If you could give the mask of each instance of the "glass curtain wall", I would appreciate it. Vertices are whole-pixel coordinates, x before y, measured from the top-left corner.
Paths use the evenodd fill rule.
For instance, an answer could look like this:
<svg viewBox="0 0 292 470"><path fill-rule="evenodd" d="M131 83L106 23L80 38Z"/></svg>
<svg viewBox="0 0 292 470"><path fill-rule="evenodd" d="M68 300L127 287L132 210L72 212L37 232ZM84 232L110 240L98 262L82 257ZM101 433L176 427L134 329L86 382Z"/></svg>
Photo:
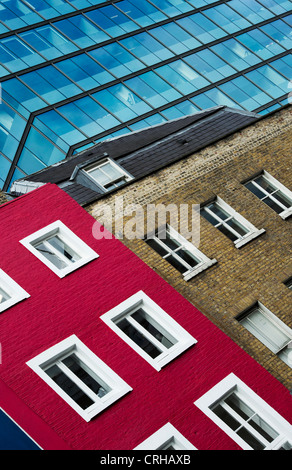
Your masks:
<svg viewBox="0 0 292 470"><path fill-rule="evenodd" d="M13 181L59 161L105 138L120 135L219 105L265 114L288 103L288 95L291 90L292 70L292 2L288 0L233 0L229 1L195 0L119 0L109 1L87 0L4 0L0 6L0 79L2 95L0 110L0 187L7 190Z"/></svg>

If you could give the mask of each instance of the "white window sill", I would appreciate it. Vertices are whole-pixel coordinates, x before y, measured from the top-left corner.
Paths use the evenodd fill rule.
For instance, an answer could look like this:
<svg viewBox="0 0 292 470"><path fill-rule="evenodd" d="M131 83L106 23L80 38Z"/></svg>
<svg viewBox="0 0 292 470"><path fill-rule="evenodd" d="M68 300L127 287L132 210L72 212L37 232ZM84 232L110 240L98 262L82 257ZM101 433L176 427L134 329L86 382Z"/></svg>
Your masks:
<svg viewBox="0 0 292 470"><path fill-rule="evenodd" d="M285 220L291 216L292 214L292 207L288 209L279 214L282 219Z"/></svg>
<svg viewBox="0 0 292 470"><path fill-rule="evenodd" d="M235 242L234 243L234 244L236 248L240 248L254 239L265 233L265 229L261 229L250 233L242 239Z"/></svg>
<svg viewBox="0 0 292 470"><path fill-rule="evenodd" d="M217 263L217 261L216 259L212 259L207 262L204 262L202 263L198 266L184 274L183 275L184 280L187 281L188 281L199 274L200 273L207 269L211 266Z"/></svg>

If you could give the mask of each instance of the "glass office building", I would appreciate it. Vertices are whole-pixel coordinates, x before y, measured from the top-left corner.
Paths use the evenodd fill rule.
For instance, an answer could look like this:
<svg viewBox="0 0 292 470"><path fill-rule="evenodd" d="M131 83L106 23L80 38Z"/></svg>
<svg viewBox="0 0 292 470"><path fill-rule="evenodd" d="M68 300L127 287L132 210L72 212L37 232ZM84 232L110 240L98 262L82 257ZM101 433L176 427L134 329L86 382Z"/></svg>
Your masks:
<svg viewBox="0 0 292 470"><path fill-rule="evenodd" d="M226 1L202 0L1 0L0 5L0 69L2 97L0 108L0 187L8 191L12 181L69 157L101 140L136 130L218 105L224 105L265 114L288 103L289 83L292 78L292 2L288 0L234 0Z"/></svg>

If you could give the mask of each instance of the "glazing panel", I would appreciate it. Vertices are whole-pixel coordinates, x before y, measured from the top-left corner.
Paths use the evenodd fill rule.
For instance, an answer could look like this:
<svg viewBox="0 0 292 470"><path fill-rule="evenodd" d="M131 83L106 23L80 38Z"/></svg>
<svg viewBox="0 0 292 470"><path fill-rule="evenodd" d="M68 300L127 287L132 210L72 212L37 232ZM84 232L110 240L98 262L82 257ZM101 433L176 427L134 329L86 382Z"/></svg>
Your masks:
<svg viewBox="0 0 292 470"><path fill-rule="evenodd" d="M235 73L236 73L236 70L209 50L205 50L188 56L183 60L195 69L202 75L212 82L215 82Z"/></svg>
<svg viewBox="0 0 292 470"><path fill-rule="evenodd" d="M29 0L29 4L41 15L46 19L57 17L61 14L65 14L76 10L65 0Z"/></svg>
<svg viewBox="0 0 292 470"><path fill-rule="evenodd" d="M161 9L164 13L170 17L173 17L185 12L193 10L192 9L192 7L186 2L182 0L152 0L152 2L157 8Z"/></svg>
<svg viewBox="0 0 292 470"><path fill-rule="evenodd" d="M91 11L86 13L86 16L101 28L106 31L108 35L112 37L116 37L138 29L138 25L113 6L109 6L100 9Z"/></svg>
<svg viewBox="0 0 292 470"><path fill-rule="evenodd" d="M228 5L249 21L254 24L261 22L274 16L272 12L263 7L263 5L258 2L254 0L243 0L245 1L237 0L231 0Z"/></svg>
<svg viewBox="0 0 292 470"><path fill-rule="evenodd" d="M35 126L40 128L45 134L49 136L52 141L64 149L64 142L69 145L72 145L84 139L85 135L78 130L72 125L62 116L55 110L52 110L38 116L34 121ZM45 125L45 127L39 126L39 122ZM48 132L50 129L51 133Z"/></svg>
<svg viewBox="0 0 292 470"><path fill-rule="evenodd" d="M258 55L263 59L267 59L273 56L281 53L285 51L281 46L261 31L258 29L251 31L242 35L237 36L237 39L242 43L248 48Z"/></svg>
<svg viewBox="0 0 292 470"><path fill-rule="evenodd" d="M179 54L196 48L202 44L198 40L182 28L175 23L170 23L160 27L152 29L151 33L156 39L160 41L164 44L176 54Z"/></svg>
<svg viewBox="0 0 292 470"><path fill-rule="evenodd" d="M127 87L121 84L120 84L100 92L93 95L95 98L119 119L123 122L130 120L151 110L151 108Z"/></svg>
<svg viewBox="0 0 292 470"><path fill-rule="evenodd" d="M148 2L145 0L139 0L139 2L132 1L128 0L124 0L118 3L118 8L120 9L137 22L140 26L147 26L154 23L167 19L167 16L160 11Z"/></svg>
<svg viewBox="0 0 292 470"><path fill-rule="evenodd" d="M247 49L242 45L235 39L231 39L211 47L211 50L220 56L224 60L229 64L238 70L244 70L244 69L261 62L261 59Z"/></svg>
<svg viewBox="0 0 292 470"><path fill-rule="evenodd" d="M114 79L114 76L107 71L100 65L94 60L86 54L82 54L75 57L56 63L55 66L59 69L84 90L88 90L109 82Z"/></svg>
<svg viewBox="0 0 292 470"><path fill-rule="evenodd" d="M223 4L204 11L204 15L211 19L212 21L220 26L230 34L231 34L245 28L249 27L252 24L249 22L235 11L226 4Z"/></svg>
<svg viewBox="0 0 292 470"><path fill-rule="evenodd" d="M142 98L148 102L154 107L156 108L165 104L173 100L182 96L179 92L175 90L168 84L153 72L149 72L138 77L128 80L125 84L138 93Z"/></svg>
<svg viewBox="0 0 292 470"><path fill-rule="evenodd" d="M198 106L202 109L206 109L211 107L220 105L243 109L241 105L234 100L233 100L224 93L217 88L214 88L204 93L199 95L198 95L191 100L194 104Z"/></svg>
<svg viewBox="0 0 292 470"><path fill-rule="evenodd" d="M90 21L82 15L77 16L54 23L54 26L58 29L78 45L81 49L106 40L110 37L102 31Z"/></svg>
<svg viewBox="0 0 292 470"><path fill-rule="evenodd" d="M284 47L289 50L292 49L292 34L291 27L283 21L282 20L278 20L263 26L262 25L261 29L263 32L270 36Z"/></svg>
<svg viewBox="0 0 292 470"><path fill-rule="evenodd" d="M5 38L0 41L0 61L12 72L16 72L23 69L27 68L27 66L31 66L39 64L45 61L38 53L34 51L20 39L14 36L11 37Z"/></svg>
<svg viewBox="0 0 292 470"><path fill-rule="evenodd" d="M211 83L197 73L194 69L188 66L187 64L180 60L171 64L160 67L156 69L156 73L163 77L166 80L171 83L173 87L179 90L182 94L186 95L206 86L207 86Z"/></svg>
<svg viewBox="0 0 292 470"><path fill-rule="evenodd" d="M223 37L228 34L217 26L211 21L200 13L178 20L177 23L185 29L191 34L195 36L201 43L205 44L219 38Z"/></svg>
<svg viewBox="0 0 292 470"><path fill-rule="evenodd" d="M288 80L268 66L264 66L256 70L248 73L247 72L246 77L251 80L255 83L260 85L262 89L268 93L274 98L278 98L284 94L289 92L288 86L289 84Z"/></svg>
<svg viewBox="0 0 292 470"><path fill-rule="evenodd" d="M272 98L262 91L255 85L253 85L250 81L243 77L239 77L231 81L220 86L219 88L227 94L238 101L244 108L251 111L256 109L258 107L268 103Z"/></svg>
<svg viewBox="0 0 292 470"><path fill-rule="evenodd" d="M56 147L47 139L34 128L32 127L30 131L25 144L25 148L32 152L37 158L47 166L51 165L60 161L65 158L65 154L63 153Z"/></svg>
<svg viewBox="0 0 292 470"><path fill-rule="evenodd" d="M78 49L73 43L69 41L52 27L49 25L44 26L44 27L22 33L19 35L27 42L38 51L44 55L48 59L52 59L71 52L78 50Z"/></svg>
<svg viewBox="0 0 292 470"><path fill-rule="evenodd" d="M105 112L91 97L85 97L74 102L70 103L58 108L59 112L82 132L86 137L90 137L103 131L104 129L98 124L99 116L101 115L103 116Z"/></svg>
<svg viewBox="0 0 292 470"><path fill-rule="evenodd" d="M129 50L129 52L140 58L144 62L148 65L152 65L161 61L169 58L174 56L174 54L151 36L151 35L145 32L135 36L122 40L121 43L123 46Z"/></svg>
<svg viewBox="0 0 292 470"><path fill-rule="evenodd" d="M8 28L13 29L18 29L37 22L42 21L42 19L33 9L29 7L30 5L23 2L19 0L3 0L0 5L0 19Z"/></svg>

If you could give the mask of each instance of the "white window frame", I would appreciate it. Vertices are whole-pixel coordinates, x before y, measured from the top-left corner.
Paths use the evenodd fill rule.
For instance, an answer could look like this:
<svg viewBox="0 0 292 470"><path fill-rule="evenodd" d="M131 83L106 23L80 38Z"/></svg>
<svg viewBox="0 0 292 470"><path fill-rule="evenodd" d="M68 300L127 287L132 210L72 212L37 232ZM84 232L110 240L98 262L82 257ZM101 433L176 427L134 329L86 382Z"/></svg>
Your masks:
<svg viewBox="0 0 292 470"><path fill-rule="evenodd" d="M258 175L254 178L246 182L245 184L253 182L252 183L262 192L268 197L277 204L281 208L282 206L283 211L278 214L283 220L285 220L292 215L292 191L291 191L266 171L264 170L261 175ZM273 198L273 193L269 193L254 181L260 176L263 176L271 185L275 187L275 192L280 192L289 199L291 200L291 207L287 208L279 201L275 198ZM264 202L264 198L262 199L257 196L259 200Z"/></svg>
<svg viewBox="0 0 292 470"><path fill-rule="evenodd" d="M90 179L104 191L107 192L113 190L113 188L108 189L104 186L96 179L92 176L90 175L92 171L102 167L104 165L109 163L114 168L119 171L120 175L120 177L111 181L109 184L114 184L119 181L123 179L124 179L125 183L132 180L133 176L131 175L113 160L111 158L107 158L97 162L91 164L85 168L84 169L84 170ZM120 187L122 185L117 185L116 188Z"/></svg>
<svg viewBox="0 0 292 470"><path fill-rule="evenodd" d="M237 212L229 205L218 196L211 204L217 204L219 208L222 208L230 216L224 221L221 219L214 213L209 209L209 203L201 208L204 209L215 219L218 220L218 224L214 226L216 229L218 225L224 225L226 228L228 230L236 236L238 236L237 240L233 241L236 248L240 248L262 234L265 233L265 229L258 229L251 223L241 215ZM248 231L245 235L241 236L225 222L234 218L240 224Z"/></svg>
<svg viewBox="0 0 292 470"><path fill-rule="evenodd" d="M267 336L267 341L265 342L253 332L250 331L250 333L265 345L271 351L278 356L281 352L287 348L290 349L291 347L291 357L292 355L292 329L290 328L260 302L257 302L257 304L246 312L246 315L242 315L242 319L239 315L239 321L248 332L250 330L244 325L241 323L257 308L265 319L266 318L272 324L281 332L289 338L284 346L276 351L276 348L272 349L269 344L271 344L273 339ZM292 360L290 365L285 361L284 361L288 366L292 367ZM261 331L263 337L265 332ZM256 326L255 329L259 329ZM290 357L287 361L289 362Z"/></svg>
<svg viewBox="0 0 292 470"><path fill-rule="evenodd" d="M185 351L198 341L194 338L160 307L141 290L135 294L123 302L100 317L112 330L158 371L167 364ZM127 318L139 308L143 308L168 334L178 341L173 346L165 350L157 357L153 359L121 330L114 322L127 316ZM149 333L145 335L145 330L135 324L135 327L155 345L161 349L161 344Z"/></svg>
<svg viewBox="0 0 292 470"><path fill-rule="evenodd" d="M156 234L146 240L154 239L162 248L168 252L167 254L161 257L167 261L169 256L172 256L177 259L178 262L185 266L186 270L182 275L185 281L189 280L216 263L217 263L217 259L210 259L191 243L169 225L166 223L165 229L170 235L173 238L181 245L177 247L177 249L173 250L164 243L164 239L156 235ZM180 256L176 254L176 250L185 249L200 262L194 267L189 266L187 262L180 258ZM163 232L165 231L159 228L159 232Z"/></svg>
<svg viewBox="0 0 292 470"><path fill-rule="evenodd" d="M26 364L40 377L80 415L84 420L88 422L97 415L133 389L108 366L100 359L83 343L78 339L76 335L72 335L64 340L45 351L27 362ZM100 398L95 395L91 390L68 369L66 369L66 375L78 385L95 403L85 410L84 410L51 379L46 373L44 369L54 364L58 363L63 358L72 353L73 351L86 365L90 369L106 383L111 389L107 394Z"/></svg>
<svg viewBox="0 0 292 470"><path fill-rule="evenodd" d="M100 256L69 229L65 224L59 220L49 225L21 240L20 243L24 246L35 256L54 272L58 277L62 278ZM80 256L80 259L73 263L69 264L65 257L64 260L68 265L66 268L60 269L51 262L36 249L34 245L49 238L54 235L58 235L62 239ZM56 253L58 257L62 259L62 255Z"/></svg>
<svg viewBox="0 0 292 470"><path fill-rule="evenodd" d="M0 304L0 313L4 311L25 299L31 296L21 287L8 275L0 268L0 286L4 291L10 298Z"/></svg>
<svg viewBox="0 0 292 470"><path fill-rule="evenodd" d="M134 450L164 450L164 447L170 444L172 444L175 450L197 450L197 448L192 445L171 423L167 423L161 428L148 438L136 447Z"/></svg>
<svg viewBox="0 0 292 470"><path fill-rule="evenodd" d="M272 428L280 435L272 442L267 444L264 450L277 450L288 441L291 446L292 440L292 425L287 421L233 373L231 373L200 398L193 403L216 424L244 450L254 450L245 441L211 410L212 406L218 403L225 398L229 394L234 392L256 413ZM259 435L250 425L248 429L257 439ZM246 427L246 421L242 420L245 425ZM235 419L239 420L237 414ZM262 435L260 440L263 441Z"/></svg>

